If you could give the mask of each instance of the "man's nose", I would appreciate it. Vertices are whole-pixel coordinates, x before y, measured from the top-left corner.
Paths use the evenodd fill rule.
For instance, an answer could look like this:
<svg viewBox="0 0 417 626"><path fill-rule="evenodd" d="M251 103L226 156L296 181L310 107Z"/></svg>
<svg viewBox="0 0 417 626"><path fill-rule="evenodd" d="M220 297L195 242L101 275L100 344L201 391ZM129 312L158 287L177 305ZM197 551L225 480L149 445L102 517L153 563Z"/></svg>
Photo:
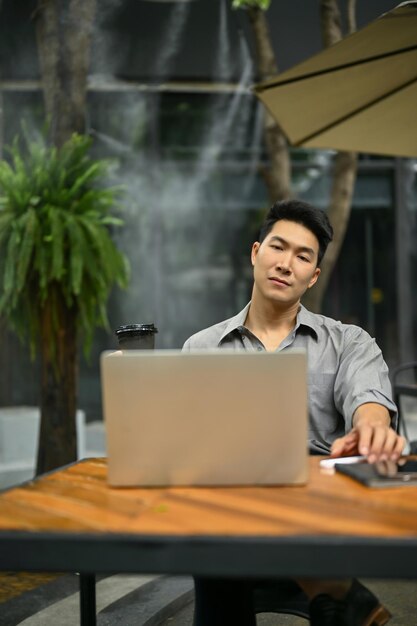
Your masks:
<svg viewBox="0 0 417 626"><path fill-rule="evenodd" d="M277 261L276 266L279 270L286 273L290 273L291 271L291 260L289 256L290 255L284 255Z"/></svg>

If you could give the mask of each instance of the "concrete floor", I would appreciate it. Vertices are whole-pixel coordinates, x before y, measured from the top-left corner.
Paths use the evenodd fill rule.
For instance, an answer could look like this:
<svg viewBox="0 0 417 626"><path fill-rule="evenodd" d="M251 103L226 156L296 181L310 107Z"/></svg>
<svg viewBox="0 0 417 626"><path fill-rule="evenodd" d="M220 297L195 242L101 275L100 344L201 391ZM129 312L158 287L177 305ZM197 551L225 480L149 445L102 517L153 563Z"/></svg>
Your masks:
<svg viewBox="0 0 417 626"><path fill-rule="evenodd" d="M368 587L379 597L385 606L389 609L393 616L388 626L417 626L417 581L362 581ZM294 616L265 613L257 616L257 626L307 626L308 622L301 618ZM191 604L184 608L175 615L162 622L161 626L192 626L193 605Z"/></svg>
<svg viewBox="0 0 417 626"><path fill-rule="evenodd" d="M192 626L193 613L192 582L189 577L156 577L116 575L98 580L97 587L97 626ZM76 575L64 575L35 589L31 589L9 600L3 596L0 602L0 626L79 626L79 608L78 581ZM393 614L390 626L417 626L417 583L413 581L362 581L375 593ZM260 614L257 619L258 626L307 626L306 620L292 616L272 614Z"/></svg>

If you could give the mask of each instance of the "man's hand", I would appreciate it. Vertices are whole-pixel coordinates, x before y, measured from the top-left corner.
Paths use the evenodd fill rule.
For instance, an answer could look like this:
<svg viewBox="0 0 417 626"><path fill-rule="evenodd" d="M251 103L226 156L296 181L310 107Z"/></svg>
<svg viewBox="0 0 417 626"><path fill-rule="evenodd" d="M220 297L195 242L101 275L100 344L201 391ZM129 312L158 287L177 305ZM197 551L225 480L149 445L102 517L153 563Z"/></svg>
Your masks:
<svg viewBox="0 0 417 626"><path fill-rule="evenodd" d="M366 456L368 461L372 463L379 461L396 460L401 456L405 443L405 439L396 433L390 426L390 418L388 410L384 406L374 403L367 403L358 407L353 417L353 428L348 434L334 441L331 448L331 457L347 456L359 454Z"/></svg>

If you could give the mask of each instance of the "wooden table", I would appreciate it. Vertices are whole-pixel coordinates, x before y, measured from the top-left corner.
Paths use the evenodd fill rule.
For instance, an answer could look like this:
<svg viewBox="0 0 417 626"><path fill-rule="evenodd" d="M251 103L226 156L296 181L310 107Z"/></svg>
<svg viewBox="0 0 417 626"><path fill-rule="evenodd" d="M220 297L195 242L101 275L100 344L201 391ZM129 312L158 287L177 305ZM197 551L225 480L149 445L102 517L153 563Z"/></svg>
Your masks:
<svg viewBox="0 0 417 626"><path fill-rule="evenodd" d="M82 574L82 623L95 623L94 574L122 572L264 577L340 577L349 576L403 578L417 578L417 487L370 489L344 476L324 474L319 468L319 457L311 457L309 483L301 487L167 488L110 488L106 482L106 459L83 460L0 494L0 570L76 571Z"/></svg>

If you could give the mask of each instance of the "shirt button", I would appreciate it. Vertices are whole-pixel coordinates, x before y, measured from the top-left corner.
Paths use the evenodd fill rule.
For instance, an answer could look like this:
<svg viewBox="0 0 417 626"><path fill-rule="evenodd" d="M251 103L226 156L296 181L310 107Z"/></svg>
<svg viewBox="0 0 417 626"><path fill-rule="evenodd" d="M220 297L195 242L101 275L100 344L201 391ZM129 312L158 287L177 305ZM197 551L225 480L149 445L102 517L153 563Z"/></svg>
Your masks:
<svg viewBox="0 0 417 626"><path fill-rule="evenodd" d="M262 347L260 346L258 346L257 349L258 351L262 351Z"/></svg>

